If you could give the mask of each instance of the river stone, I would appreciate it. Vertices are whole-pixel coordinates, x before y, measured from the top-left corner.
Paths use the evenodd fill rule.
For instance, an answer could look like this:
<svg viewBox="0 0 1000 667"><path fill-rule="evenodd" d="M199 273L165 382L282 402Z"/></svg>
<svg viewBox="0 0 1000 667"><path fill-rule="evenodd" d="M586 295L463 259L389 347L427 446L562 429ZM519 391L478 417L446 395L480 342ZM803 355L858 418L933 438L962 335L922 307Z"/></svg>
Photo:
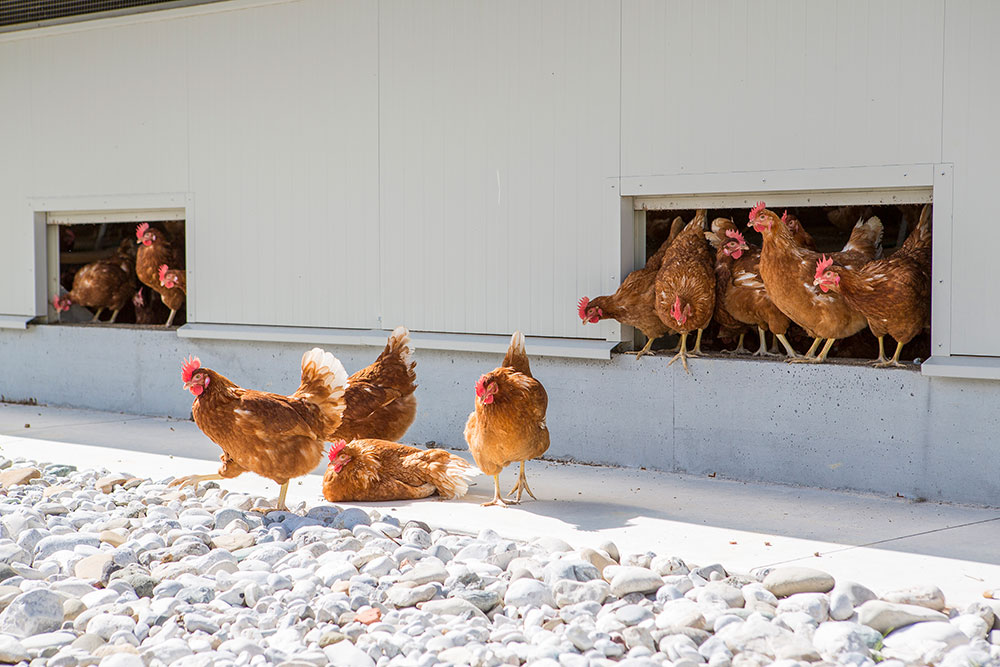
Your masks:
<svg viewBox="0 0 1000 667"><path fill-rule="evenodd" d="M552 588L553 596L557 606L561 608L588 601L603 603L611 593L611 587L606 581L594 579L595 580L583 582L567 580L559 580Z"/></svg>
<svg viewBox="0 0 1000 667"><path fill-rule="evenodd" d="M485 613L488 612L499 604L501 600L500 594L493 590L483 590L467 589L452 592L452 597L460 598L469 602Z"/></svg>
<svg viewBox="0 0 1000 667"><path fill-rule="evenodd" d="M601 573L603 573L604 568L610 565L616 565L615 561L604 554L589 548L583 548L578 551L578 554L581 559L590 563Z"/></svg>
<svg viewBox="0 0 1000 667"><path fill-rule="evenodd" d="M851 618L854 613L854 608L850 597L845 591L839 590L835 587L829 594L829 614L830 618L836 621L845 621Z"/></svg>
<svg viewBox="0 0 1000 667"><path fill-rule="evenodd" d="M880 634L868 627L857 623L842 621L830 621L819 624L813 635L813 645L824 658L834 660L837 656L847 653L857 653L867 657L869 653L870 646L882 638Z"/></svg>
<svg viewBox="0 0 1000 667"><path fill-rule="evenodd" d="M936 586L914 586L889 592L880 597L883 601L894 603L920 606L942 612L946 606L945 597L942 591Z"/></svg>
<svg viewBox="0 0 1000 667"><path fill-rule="evenodd" d="M735 587L720 581L713 581L698 589L697 600L701 603L708 603L721 602L732 608L744 607L745 603L744 595L741 589Z"/></svg>
<svg viewBox="0 0 1000 667"><path fill-rule="evenodd" d="M924 621L947 621L947 617L940 612L920 606L893 603L880 600L871 600L857 608L858 619L861 624L871 627L883 634L886 634L897 628Z"/></svg>
<svg viewBox="0 0 1000 667"><path fill-rule="evenodd" d="M580 582L591 581L600 577L600 571L588 561L569 559L560 559L551 562L543 568L543 580L550 586L561 580L567 580Z"/></svg>
<svg viewBox="0 0 1000 667"><path fill-rule="evenodd" d="M106 565L112 562L113 554L106 552L101 552L86 557L77 562L74 568L74 573L77 578L94 581L102 580L102 573Z"/></svg>
<svg viewBox="0 0 1000 667"><path fill-rule="evenodd" d="M55 535L51 535L43 538L36 544L34 556L35 560L45 559L59 551L67 550L72 551L78 546L87 546L97 548L100 546L100 540L98 534L84 533L71 533L73 534Z"/></svg>
<svg viewBox="0 0 1000 667"><path fill-rule="evenodd" d="M509 585L504 598L504 604L509 606L522 607L528 606L541 607L544 603L552 607L556 606L551 590L542 582L532 579L523 578L513 582Z"/></svg>
<svg viewBox="0 0 1000 667"><path fill-rule="evenodd" d="M41 477L41 473L37 468L31 467L26 467L22 468L12 468L0 472L0 488L10 488L14 486L27 484L31 480Z"/></svg>
<svg viewBox="0 0 1000 667"><path fill-rule="evenodd" d="M442 584L446 581L448 574L443 562L438 559L432 557L428 557L420 560L409 570L401 575L398 579L401 582L408 582L420 585L436 582Z"/></svg>
<svg viewBox="0 0 1000 667"><path fill-rule="evenodd" d="M777 613L781 614L798 612L806 614L817 623L821 623L829 619L829 599L827 595L820 593L797 593L780 600L777 606Z"/></svg>
<svg viewBox="0 0 1000 667"><path fill-rule="evenodd" d="M133 619L127 616L102 613L91 618L86 627L86 632L100 637L106 641L109 640L112 635L121 630L128 632L133 632L137 624Z"/></svg>
<svg viewBox="0 0 1000 667"><path fill-rule="evenodd" d="M95 487L103 493L108 494L113 490L115 486L122 485L130 479L130 476L119 474L109 474L98 479L95 483Z"/></svg>
<svg viewBox="0 0 1000 667"><path fill-rule="evenodd" d="M963 614L951 619L950 622L964 633L970 640L986 638L990 628L981 616L972 614Z"/></svg>
<svg viewBox="0 0 1000 667"><path fill-rule="evenodd" d="M664 583L662 578L654 572L646 568L631 566L618 566L610 582L612 594L618 597L622 597L630 593L640 593L644 594L655 593Z"/></svg>
<svg viewBox="0 0 1000 667"><path fill-rule="evenodd" d="M480 617L486 618L482 611L469 601L459 598L448 598L441 600L432 600L421 604L419 608L423 611L433 614L445 616Z"/></svg>
<svg viewBox="0 0 1000 667"><path fill-rule="evenodd" d="M6 635L0 635L0 663L13 664L29 660L29 654L23 644L13 637Z"/></svg>
<svg viewBox="0 0 1000 667"><path fill-rule="evenodd" d="M15 563L31 564L32 560L30 553L19 545L14 543L7 543L5 544L0 544L0 562L9 565ZM2 577L5 579L10 577Z"/></svg>
<svg viewBox="0 0 1000 667"><path fill-rule="evenodd" d="M926 642L938 642L946 645L949 649L968 644L969 638L955 626L947 622L930 621L915 623L894 631L885 636L883 643L885 649L904 649L918 646ZM890 657L891 650L885 654Z"/></svg>
<svg viewBox="0 0 1000 667"><path fill-rule="evenodd" d="M113 530L104 530L99 533L98 537L101 542L109 544L115 547L121 546L127 540L124 536Z"/></svg>
<svg viewBox="0 0 1000 667"><path fill-rule="evenodd" d="M340 641L323 647L323 651L330 664L345 667L374 667L376 663L369 655L357 647L349 641Z"/></svg>
<svg viewBox="0 0 1000 667"><path fill-rule="evenodd" d="M34 589L18 595L0 615L0 632L22 638L41 633L56 631L61 627L64 617L62 596L45 589Z"/></svg>
<svg viewBox="0 0 1000 667"><path fill-rule="evenodd" d="M421 586L411 587L400 585L393 586L386 591L387 600L397 607L412 607L421 602L431 600L437 592L437 588L432 582Z"/></svg>
<svg viewBox="0 0 1000 667"><path fill-rule="evenodd" d="M765 588L777 597L785 597L797 593L827 593L836 585L833 577L827 573L813 568L797 567L781 567L770 571L762 582Z"/></svg>
<svg viewBox="0 0 1000 667"><path fill-rule="evenodd" d="M854 581L844 580L846 581L838 581L831 593L841 593L847 596L850 601L852 607L856 608L868 601L878 599L878 596L870 589Z"/></svg>
<svg viewBox="0 0 1000 667"><path fill-rule="evenodd" d="M234 551L252 546L255 542L255 538L254 534L243 532L234 532L232 533L225 533L212 538L211 544L214 548L223 549L230 551Z"/></svg>

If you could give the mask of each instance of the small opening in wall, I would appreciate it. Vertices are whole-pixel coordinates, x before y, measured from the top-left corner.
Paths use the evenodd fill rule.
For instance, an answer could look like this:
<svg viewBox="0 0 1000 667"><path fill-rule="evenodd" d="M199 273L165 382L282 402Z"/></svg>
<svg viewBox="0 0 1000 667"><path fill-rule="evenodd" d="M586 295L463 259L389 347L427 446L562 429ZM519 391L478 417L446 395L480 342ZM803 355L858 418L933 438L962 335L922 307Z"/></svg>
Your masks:
<svg viewBox="0 0 1000 667"><path fill-rule="evenodd" d="M780 206L779 214L785 210L798 221L818 253L834 253L844 249L857 222L877 216L882 226L881 252L876 258L888 257L901 247L907 236L917 225L923 205L919 203L902 203L887 205L805 206ZM676 230L680 222L688 223L695 217L696 209L667 209L646 211L645 243L647 259L655 253L670 236L672 226ZM829 353L830 358L873 361L879 354L878 341L867 326L857 333L836 341ZM728 218L733 221L751 247L761 248L762 235L747 227L748 207L707 209L706 228L717 218ZM715 317L704 333L702 347L705 352L731 353L737 345L738 332L721 328ZM929 322L913 339L905 344L900 355L900 361L924 360L931 355ZM787 332L787 338L799 353L806 351L813 341L803 328L793 323ZM758 335L755 327L748 327L741 332L745 334L744 347L751 351L758 349ZM656 341L651 349L666 349L676 345L677 337L668 335ZM891 357L896 347L891 335L885 335L886 354ZM782 352L772 334L767 334L767 342L771 352Z"/></svg>
<svg viewBox="0 0 1000 667"><path fill-rule="evenodd" d="M96 215L49 215L50 245L58 245L58 249L50 247L50 272L49 305L58 322L68 324L178 326L186 322L185 222L181 219L119 222L87 222Z"/></svg>

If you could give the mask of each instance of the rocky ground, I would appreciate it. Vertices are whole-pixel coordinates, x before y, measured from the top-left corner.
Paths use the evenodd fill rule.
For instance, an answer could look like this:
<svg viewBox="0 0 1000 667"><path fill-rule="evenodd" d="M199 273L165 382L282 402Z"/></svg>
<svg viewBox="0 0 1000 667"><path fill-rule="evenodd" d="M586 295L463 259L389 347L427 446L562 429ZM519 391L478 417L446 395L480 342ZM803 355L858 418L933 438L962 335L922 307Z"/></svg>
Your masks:
<svg viewBox="0 0 1000 667"><path fill-rule="evenodd" d="M579 548L546 536L524 544L486 530L475 536L456 534L371 511L327 505L262 515L251 510L268 505L262 498L227 492L212 483L194 492L167 487L168 481L3 458L0 473L0 663L62 666L257 665L500 665L575 666L608 664L693 666L818 665L1000 665L1000 603L987 598L965 609L951 609L929 574L927 586L877 596L867 587L806 568L779 568L768 572L732 573L719 563L696 565L671 554L622 554L609 542L597 549Z"/></svg>

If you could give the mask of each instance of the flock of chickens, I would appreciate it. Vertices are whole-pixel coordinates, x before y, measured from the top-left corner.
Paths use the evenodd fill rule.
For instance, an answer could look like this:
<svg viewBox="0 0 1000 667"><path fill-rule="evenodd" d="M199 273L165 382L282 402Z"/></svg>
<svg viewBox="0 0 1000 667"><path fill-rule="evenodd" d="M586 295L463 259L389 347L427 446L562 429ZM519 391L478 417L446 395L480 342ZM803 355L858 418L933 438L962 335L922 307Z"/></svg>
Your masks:
<svg viewBox="0 0 1000 667"><path fill-rule="evenodd" d="M316 347L304 354L301 364L301 380L298 389L289 396L244 389L214 370L202 367L198 358L188 357L182 368L183 386L195 396L191 412L198 427L223 450L219 473L178 478L171 483L183 487L204 481L232 478L250 470L281 485L276 509L284 510L289 480L309 473L320 463L326 442L333 443L322 485L323 496L330 502L417 499L437 493L444 498L462 497L468 490L469 479L478 472L459 457L441 449L424 450L398 443L416 416L416 373L407 329L399 326L390 336L384 350L372 364L348 377L340 360ZM525 479L524 464L548 450L549 436L545 421L547 394L539 381L532 377L522 333L515 332L501 366L480 377L476 385L475 407L466 424L465 437L477 466L495 479L495 496L486 506L519 502L524 491L534 497ZM513 500L500 497L499 475L505 466L519 462L520 470Z"/></svg>
<svg viewBox="0 0 1000 667"><path fill-rule="evenodd" d="M670 364L679 358L688 372L687 358L699 356L702 333L714 317L723 336L740 337L737 352L741 352L745 332L756 326L761 345L754 355L770 355L764 339L767 330L783 345L789 362L823 363L835 341L856 334L867 325L880 344L875 366L899 366L901 348L929 325L931 280L931 205L923 206L918 222L901 246L888 257L882 257L882 222L875 216L857 221L843 250L828 255L817 253L811 239L798 220L786 212L780 217L760 202L749 212L749 225L763 235L762 249L749 245L731 218L716 218L706 232L707 211L700 210L686 226L679 217L674 220L670 235L643 267L631 273L613 295L580 299L578 313L584 325L610 317L642 331L648 343L636 356L648 353L654 339L669 333L680 334L679 349ZM793 322L815 340L804 356L797 354L785 335ZM891 360L885 357L884 338L888 333L898 344ZM693 352L687 352L686 337L697 331Z"/></svg>
<svg viewBox="0 0 1000 667"><path fill-rule="evenodd" d="M75 304L96 310L91 321L97 321L105 309L113 311L109 322L114 323L123 307L131 299L138 315L145 304L140 285L137 290L136 279L159 296L165 306L170 310L165 326L169 327L186 300L186 274L183 268L183 253L174 247L164 233L144 222L136 227L136 242L138 248L133 257L131 240L124 239L113 256L87 264L78 270L74 276L71 291L53 297L52 304L56 311L63 312Z"/></svg>

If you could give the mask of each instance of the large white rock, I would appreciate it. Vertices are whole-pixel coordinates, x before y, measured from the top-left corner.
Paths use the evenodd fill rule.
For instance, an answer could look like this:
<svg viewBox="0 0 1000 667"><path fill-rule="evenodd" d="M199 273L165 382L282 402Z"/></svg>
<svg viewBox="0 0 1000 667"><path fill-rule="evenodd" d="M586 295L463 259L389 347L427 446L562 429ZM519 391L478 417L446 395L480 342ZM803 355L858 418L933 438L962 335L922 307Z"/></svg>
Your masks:
<svg viewBox="0 0 1000 667"><path fill-rule="evenodd" d="M0 632L23 638L42 633L52 632L59 629L64 619L63 598L59 595L46 589L34 589L21 594L14 598L0 616Z"/></svg>
<svg viewBox="0 0 1000 667"><path fill-rule="evenodd" d="M508 606L523 607L528 606L541 607L544 603L554 608L556 605L551 590L543 582L532 579L524 578L515 581L510 584L504 597L504 604Z"/></svg>
<svg viewBox="0 0 1000 667"><path fill-rule="evenodd" d="M922 606L899 604L878 600L871 600L857 608L858 620L861 624L871 627L883 634L887 634L893 630L924 621L948 621L947 617L942 613Z"/></svg>
<svg viewBox="0 0 1000 667"><path fill-rule="evenodd" d="M762 582L765 588L778 597L785 597L797 593L804 593L808 592L821 593L829 592L835 586L835 579L827 573L817 569L801 567L780 567L769 572Z"/></svg>
<svg viewBox="0 0 1000 667"><path fill-rule="evenodd" d="M656 592L664 583L662 577L648 568L629 566L607 567L605 572L611 570L615 571L610 582L612 594L620 597L635 592L646 594Z"/></svg>
<svg viewBox="0 0 1000 667"><path fill-rule="evenodd" d="M332 665L347 667L374 667L376 662L363 651L347 640L343 640L327 646L322 650Z"/></svg>

